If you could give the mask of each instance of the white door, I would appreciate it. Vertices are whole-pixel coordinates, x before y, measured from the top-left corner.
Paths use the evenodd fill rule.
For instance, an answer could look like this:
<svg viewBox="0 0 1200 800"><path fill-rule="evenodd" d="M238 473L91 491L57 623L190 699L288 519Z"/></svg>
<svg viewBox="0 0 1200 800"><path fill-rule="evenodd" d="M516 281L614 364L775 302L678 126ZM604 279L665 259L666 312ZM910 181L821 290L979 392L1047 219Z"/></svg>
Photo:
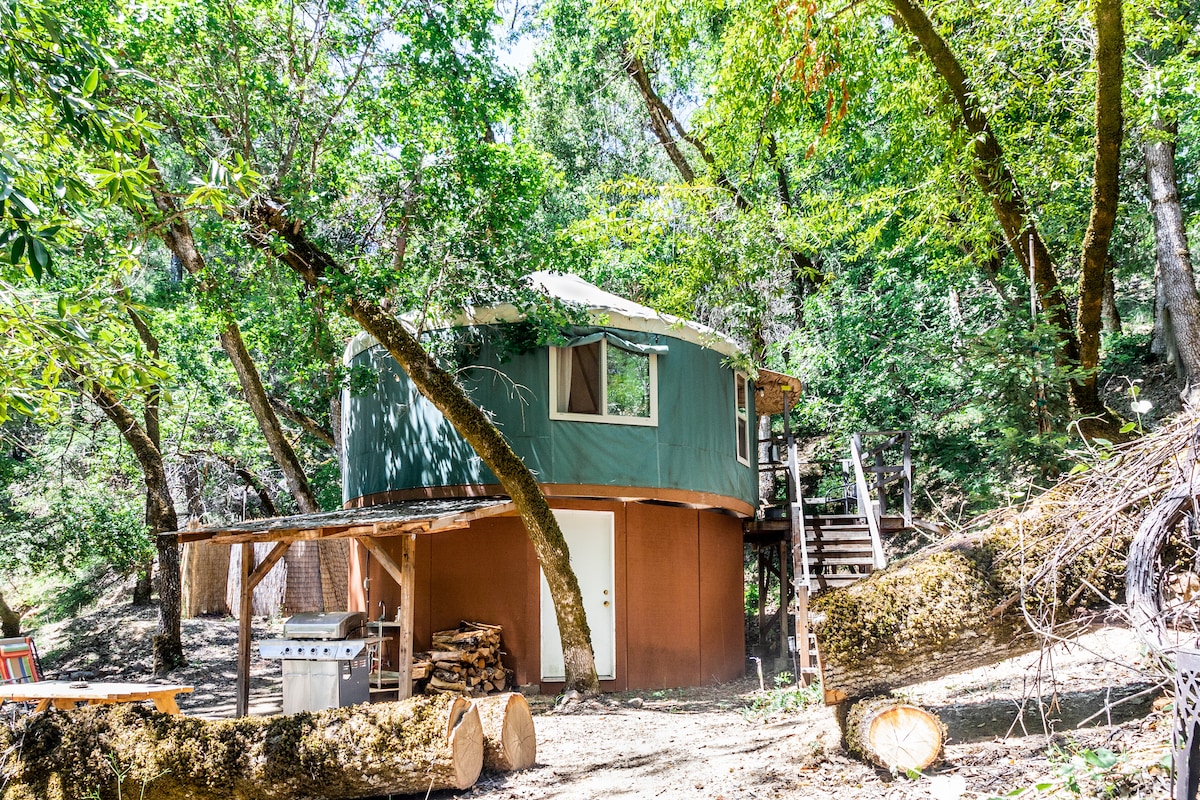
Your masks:
<svg viewBox="0 0 1200 800"><path fill-rule="evenodd" d="M615 678L614 522L614 514L610 512L555 510L554 514L562 530L570 552L571 565L579 581L586 616L591 632L597 675L603 679ZM558 623L544 573L541 578L541 680L560 681L566 678Z"/></svg>

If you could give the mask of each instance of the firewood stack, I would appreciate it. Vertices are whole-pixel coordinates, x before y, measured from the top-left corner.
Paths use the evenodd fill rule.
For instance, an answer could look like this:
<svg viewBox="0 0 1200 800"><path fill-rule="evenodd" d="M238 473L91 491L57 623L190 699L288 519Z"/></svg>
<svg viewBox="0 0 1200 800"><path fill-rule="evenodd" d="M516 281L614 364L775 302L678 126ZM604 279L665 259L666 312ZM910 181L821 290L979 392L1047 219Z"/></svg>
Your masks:
<svg viewBox="0 0 1200 800"><path fill-rule="evenodd" d="M414 693L423 692L427 694L456 693L471 696L479 696L506 691L512 684L512 674L501 664L501 626L463 621L457 629L435 632L432 637L432 647L430 651L414 654L412 673L414 681Z"/></svg>

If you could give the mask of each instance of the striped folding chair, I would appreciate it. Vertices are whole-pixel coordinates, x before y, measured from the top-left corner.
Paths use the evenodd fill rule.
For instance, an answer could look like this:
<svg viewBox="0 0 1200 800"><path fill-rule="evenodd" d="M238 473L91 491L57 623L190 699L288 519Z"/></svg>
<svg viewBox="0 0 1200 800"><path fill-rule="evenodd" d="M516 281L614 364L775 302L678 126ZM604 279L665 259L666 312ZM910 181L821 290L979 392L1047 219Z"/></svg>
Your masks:
<svg viewBox="0 0 1200 800"><path fill-rule="evenodd" d="M0 685L41 681L41 672L36 647L31 637L21 637L17 638L0 639Z"/></svg>

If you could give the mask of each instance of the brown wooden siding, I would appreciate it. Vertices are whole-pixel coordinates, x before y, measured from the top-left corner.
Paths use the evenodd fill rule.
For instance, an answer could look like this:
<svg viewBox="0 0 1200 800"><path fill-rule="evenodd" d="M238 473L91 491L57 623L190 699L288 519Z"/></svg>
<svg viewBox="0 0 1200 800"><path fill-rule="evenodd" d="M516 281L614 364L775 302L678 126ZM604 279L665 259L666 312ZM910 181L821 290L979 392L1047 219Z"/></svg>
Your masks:
<svg viewBox="0 0 1200 800"><path fill-rule="evenodd" d="M615 680L601 682L605 691L699 685L730 680L741 675L744 668L741 523L733 517L690 509L613 501L554 499L554 508L614 512ZM540 684L544 693L560 692L562 683L540 682L540 575L536 558L518 516L502 516L476 521L469 529L417 537L414 649L428 649L432 631L455 627L462 619L502 625L506 666L514 670L517 684ZM362 585L365 552L355 545L351 560L350 589L352 609L368 611L371 619L378 617L378 601L383 598L389 619L394 617L397 587L373 560L370 566L370 609Z"/></svg>

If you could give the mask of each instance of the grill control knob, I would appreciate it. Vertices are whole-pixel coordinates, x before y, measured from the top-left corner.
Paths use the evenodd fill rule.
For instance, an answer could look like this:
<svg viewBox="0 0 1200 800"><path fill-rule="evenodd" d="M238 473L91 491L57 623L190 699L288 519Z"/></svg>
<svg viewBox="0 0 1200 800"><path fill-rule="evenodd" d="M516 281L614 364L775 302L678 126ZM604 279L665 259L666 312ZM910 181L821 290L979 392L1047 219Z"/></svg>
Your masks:
<svg viewBox="0 0 1200 800"><path fill-rule="evenodd" d="M284 655L290 654L291 652L291 647L289 646L290 647L285 647L283 651Z"/></svg>
<svg viewBox="0 0 1200 800"><path fill-rule="evenodd" d="M329 656L330 654L330 648L326 647L322 649L322 655L325 656Z"/></svg>

